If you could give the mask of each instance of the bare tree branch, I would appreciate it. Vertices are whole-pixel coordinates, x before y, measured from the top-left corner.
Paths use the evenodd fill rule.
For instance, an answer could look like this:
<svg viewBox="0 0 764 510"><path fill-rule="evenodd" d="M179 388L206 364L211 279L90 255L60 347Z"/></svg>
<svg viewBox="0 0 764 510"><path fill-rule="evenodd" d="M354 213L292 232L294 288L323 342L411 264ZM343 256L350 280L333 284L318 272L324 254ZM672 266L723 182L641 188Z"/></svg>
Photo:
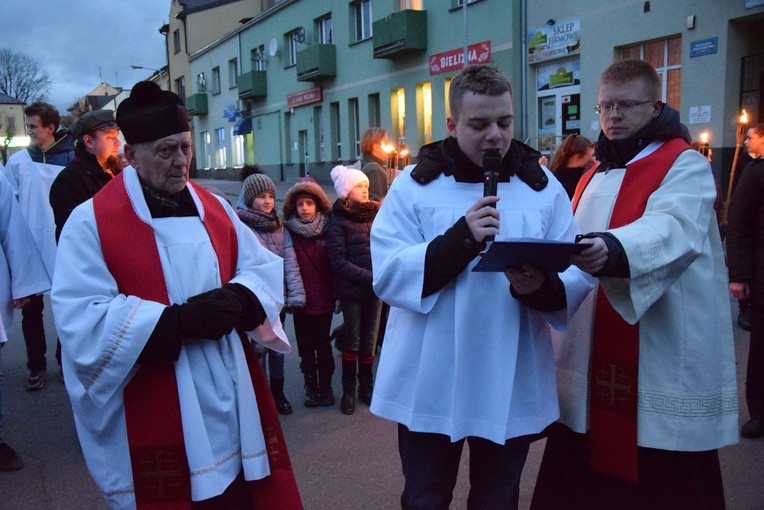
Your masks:
<svg viewBox="0 0 764 510"><path fill-rule="evenodd" d="M48 74L41 69L38 62L26 55L4 48L0 48L0 91L24 103L30 103L36 100L44 98L48 91L51 81Z"/></svg>

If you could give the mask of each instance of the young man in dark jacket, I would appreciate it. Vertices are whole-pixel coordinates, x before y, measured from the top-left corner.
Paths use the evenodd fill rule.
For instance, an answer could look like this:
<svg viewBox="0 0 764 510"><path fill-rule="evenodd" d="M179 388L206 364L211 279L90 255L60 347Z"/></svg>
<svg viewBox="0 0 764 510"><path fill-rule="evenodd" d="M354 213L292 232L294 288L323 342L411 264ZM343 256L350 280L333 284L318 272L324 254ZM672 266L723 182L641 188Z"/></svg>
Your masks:
<svg viewBox="0 0 764 510"><path fill-rule="evenodd" d="M66 166L56 178L51 187L49 199L53 209L56 227L55 236L57 241L66 221L74 208L92 197L107 183L113 178L117 163L117 157L120 145L119 133L112 110L99 110L86 113L75 122L69 132L76 143L74 160Z"/></svg>

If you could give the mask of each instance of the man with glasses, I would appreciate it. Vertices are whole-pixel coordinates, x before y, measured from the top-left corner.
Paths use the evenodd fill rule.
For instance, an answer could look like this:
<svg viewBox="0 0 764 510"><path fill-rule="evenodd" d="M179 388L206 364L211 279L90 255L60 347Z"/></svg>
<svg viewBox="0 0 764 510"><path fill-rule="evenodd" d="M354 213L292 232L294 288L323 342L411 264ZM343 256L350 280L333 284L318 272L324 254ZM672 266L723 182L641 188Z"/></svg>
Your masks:
<svg viewBox="0 0 764 510"><path fill-rule="evenodd" d="M575 217L591 247L571 259L576 266L599 278L599 285L581 306L566 333L552 334L558 366L558 388L561 411L560 423L551 426L531 508L724 508L725 504L717 448L737 442L738 407L730 311L722 246L713 207L716 192L711 169L705 157L690 147L687 129L679 122L679 114L661 101L660 79L650 63L631 59L611 65L602 74L597 96L602 132L597 143L598 166L584 174L573 198Z"/></svg>

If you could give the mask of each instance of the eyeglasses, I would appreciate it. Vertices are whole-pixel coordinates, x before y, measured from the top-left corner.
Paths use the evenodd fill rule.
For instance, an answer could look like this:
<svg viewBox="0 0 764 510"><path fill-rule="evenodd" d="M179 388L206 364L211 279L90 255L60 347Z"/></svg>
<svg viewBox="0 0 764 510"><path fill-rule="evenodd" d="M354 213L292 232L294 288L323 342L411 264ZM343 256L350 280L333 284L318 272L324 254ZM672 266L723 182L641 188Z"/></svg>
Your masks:
<svg viewBox="0 0 764 510"><path fill-rule="evenodd" d="M594 109L597 114L602 114L611 115L615 111L626 113L643 104L651 103L652 99L640 102L628 102L606 103L597 104Z"/></svg>

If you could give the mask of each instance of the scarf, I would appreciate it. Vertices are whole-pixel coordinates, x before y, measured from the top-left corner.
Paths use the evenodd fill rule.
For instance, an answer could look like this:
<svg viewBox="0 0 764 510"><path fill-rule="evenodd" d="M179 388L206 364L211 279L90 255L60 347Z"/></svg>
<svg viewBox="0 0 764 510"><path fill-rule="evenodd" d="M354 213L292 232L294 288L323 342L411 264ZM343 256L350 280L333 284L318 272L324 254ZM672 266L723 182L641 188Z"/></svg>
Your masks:
<svg viewBox="0 0 764 510"><path fill-rule="evenodd" d="M317 212L313 219L308 220L304 220L297 215L293 216L288 220L285 223L286 228L291 232L306 238L312 238L317 237L324 233L328 225L328 217L324 216L321 212Z"/></svg>
<svg viewBox="0 0 764 510"><path fill-rule="evenodd" d="M365 223L373 221L380 207L380 203L372 200L362 203L347 203L340 199L338 199L333 206L333 212L357 222Z"/></svg>
<svg viewBox="0 0 764 510"><path fill-rule="evenodd" d="M273 232L280 228L284 223L283 217L279 216L275 209L270 213L264 213L264 212L249 208L244 208L236 210L240 219L249 227L259 232Z"/></svg>

